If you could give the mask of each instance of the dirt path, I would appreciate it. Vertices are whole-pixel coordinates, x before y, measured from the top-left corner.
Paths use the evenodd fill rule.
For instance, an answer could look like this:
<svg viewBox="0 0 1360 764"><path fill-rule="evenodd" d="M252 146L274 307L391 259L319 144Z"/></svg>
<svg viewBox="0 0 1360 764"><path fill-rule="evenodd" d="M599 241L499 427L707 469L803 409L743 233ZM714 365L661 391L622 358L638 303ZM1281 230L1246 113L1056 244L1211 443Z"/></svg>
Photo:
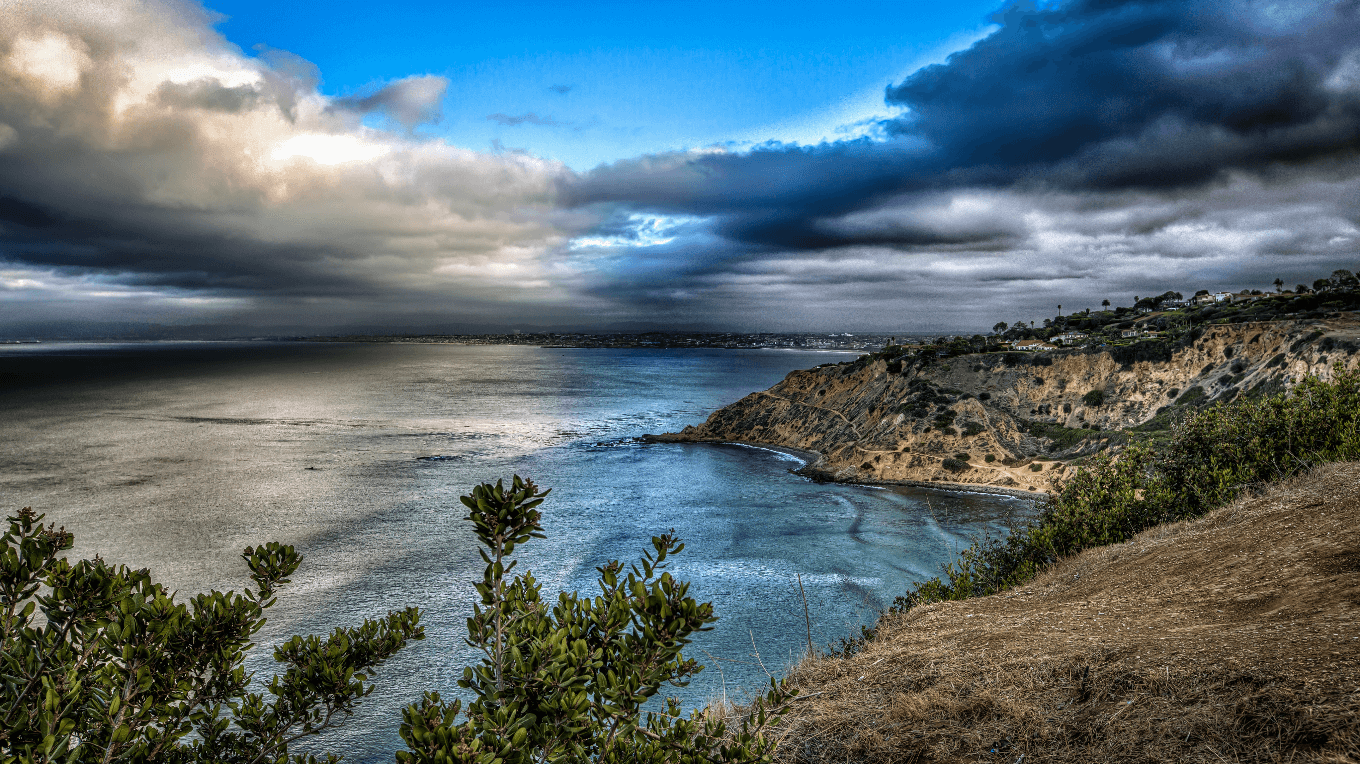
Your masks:
<svg viewBox="0 0 1360 764"><path fill-rule="evenodd" d="M1154 529L1125 544L1094 550L1062 563L1026 588L993 597L921 608L884 625L881 638L852 659L807 661L792 674L807 696L784 723L789 735L781 748L784 761L849 762L975 761L1013 763L1024 753L1026 762L1360 762L1360 463L1336 464L1190 523Z"/></svg>

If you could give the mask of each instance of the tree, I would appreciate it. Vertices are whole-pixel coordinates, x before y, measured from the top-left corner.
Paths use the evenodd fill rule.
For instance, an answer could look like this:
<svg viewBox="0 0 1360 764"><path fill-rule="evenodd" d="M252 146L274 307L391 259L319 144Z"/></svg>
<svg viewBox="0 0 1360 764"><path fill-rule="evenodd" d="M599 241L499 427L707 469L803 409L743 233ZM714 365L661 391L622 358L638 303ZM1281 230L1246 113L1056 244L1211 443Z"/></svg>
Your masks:
<svg viewBox="0 0 1360 764"><path fill-rule="evenodd" d="M1273 283L1276 289L1277 293L1283 291L1284 282L1281 278L1277 277Z"/></svg>
<svg viewBox="0 0 1360 764"><path fill-rule="evenodd" d="M264 611L276 603L275 594L304 559L293 547L271 542L242 553L256 588L243 594L211 592L179 604L146 571L112 566L98 558L70 563L58 554L72 546L73 534L41 523L43 517L26 508L11 516L0 550L0 759L9 762L98 761L102 763L144 761L261 763L314 762L314 756L289 755L288 744L337 725L369 691L367 673L414 639L423 639L419 610L410 608L347 630L338 628L328 637L294 637L275 649L273 658L285 668L263 687L267 694L247 691L251 678L241 667L252 637L265 622Z"/></svg>
<svg viewBox="0 0 1360 764"><path fill-rule="evenodd" d="M538 507L548 493L516 475L509 490L502 483L478 485L471 495L461 497L484 549L485 573L477 588L482 601L468 620L468 643L483 653L478 666L466 668L459 685L474 694L460 723L461 702L446 703L433 691L404 711L400 734L410 750L397 753L399 763L528 764L532 762L742 762L767 760L776 743L763 735L763 728L774 723L794 694L772 678L770 692L756 701L736 732L697 711L683 718L677 701L669 698L663 710L643 712L641 707L666 684L683 685L703 668L680 653L693 634L715 621L710 603L699 604L687 594L689 583L676 580L665 570L668 558L684 549L680 540L669 533L652 539L653 550L627 569L613 560L598 569L600 594L593 599L563 592L554 603L543 602L539 585L529 572L507 579L516 564L510 556L518 545L543 536Z"/></svg>
<svg viewBox="0 0 1360 764"><path fill-rule="evenodd" d="M999 322L992 327L993 332L999 334L1006 332L1009 326L1004 322Z"/></svg>
<svg viewBox="0 0 1360 764"><path fill-rule="evenodd" d="M1109 300L1107 299L1103 299L1101 303L1102 308L1104 308L1108 309L1111 304Z"/></svg>
<svg viewBox="0 0 1360 764"><path fill-rule="evenodd" d="M1195 292L1194 297L1206 296L1210 294L1207 289L1201 289Z"/></svg>
<svg viewBox="0 0 1360 764"><path fill-rule="evenodd" d="M1297 284L1295 288L1295 294L1303 294L1308 291L1308 287L1303 284Z"/></svg>
<svg viewBox="0 0 1360 764"><path fill-rule="evenodd" d="M1330 287L1332 282L1327 279L1316 279L1313 284L1313 291L1321 291Z"/></svg>
<svg viewBox="0 0 1360 764"><path fill-rule="evenodd" d="M1337 269L1331 275L1329 281L1335 286L1351 286L1357 283L1357 279L1351 271L1344 269Z"/></svg>

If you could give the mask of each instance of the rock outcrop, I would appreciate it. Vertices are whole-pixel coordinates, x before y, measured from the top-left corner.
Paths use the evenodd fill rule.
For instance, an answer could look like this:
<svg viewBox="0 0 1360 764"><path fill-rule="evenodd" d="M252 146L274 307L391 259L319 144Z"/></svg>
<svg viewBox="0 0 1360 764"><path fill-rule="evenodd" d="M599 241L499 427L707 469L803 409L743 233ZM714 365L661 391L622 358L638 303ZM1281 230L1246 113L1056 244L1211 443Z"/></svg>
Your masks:
<svg viewBox="0 0 1360 764"><path fill-rule="evenodd" d="M1101 450L1130 430L1152 433L1166 429L1177 413L1218 401L1283 391L1307 374L1329 379L1336 362L1350 369L1360 364L1360 320L1352 313L1338 319L1205 326L1194 342L1180 347L1156 340L1113 348L977 354L945 358L890 358L880 354L792 373L769 390L753 394L712 414L705 423L657 439L686 442L744 442L813 451L821 456L804 471L820 478L858 482L938 482L1044 491L1061 482L1067 460Z"/></svg>

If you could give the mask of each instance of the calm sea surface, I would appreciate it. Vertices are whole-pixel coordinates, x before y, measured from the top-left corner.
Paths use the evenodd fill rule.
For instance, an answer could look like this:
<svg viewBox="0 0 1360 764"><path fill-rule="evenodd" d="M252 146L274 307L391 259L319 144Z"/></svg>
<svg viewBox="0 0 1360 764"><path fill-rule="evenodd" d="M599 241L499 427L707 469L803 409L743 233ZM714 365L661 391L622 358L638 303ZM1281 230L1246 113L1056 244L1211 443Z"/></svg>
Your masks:
<svg viewBox="0 0 1360 764"><path fill-rule="evenodd" d="M256 642L266 647L293 633L319 633L413 604L422 607L428 636L377 671L378 689L326 747L353 761L392 761L401 709L431 688L450 698L472 653L462 642L482 564L458 497L476 484L518 473L554 490L543 507L548 538L522 547L520 558L550 593L562 588L594 593L595 567L611 559L631 560L649 546L650 537L673 527L687 545L670 569L722 619L688 651L708 667L680 696L691 707L724 695L740 699L768 682L763 666L776 674L806 649L807 636L797 576L801 574L819 647L852 633L912 582L929 576L972 535L997 530L1030 510L1025 502L1000 496L818 484L789 473L801 463L788 455L743 446L643 444L637 436L677 430L797 369L854 357L844 354L774 351L557 349L378 344L157 343L0 346L0 503L7 513L27 504L76 533L76 554L147 568L182 594L242 587L248 580L239 550L270 539L294 544L307 556ZM257 649L252 668L272 673L268 651Z"/></svg>

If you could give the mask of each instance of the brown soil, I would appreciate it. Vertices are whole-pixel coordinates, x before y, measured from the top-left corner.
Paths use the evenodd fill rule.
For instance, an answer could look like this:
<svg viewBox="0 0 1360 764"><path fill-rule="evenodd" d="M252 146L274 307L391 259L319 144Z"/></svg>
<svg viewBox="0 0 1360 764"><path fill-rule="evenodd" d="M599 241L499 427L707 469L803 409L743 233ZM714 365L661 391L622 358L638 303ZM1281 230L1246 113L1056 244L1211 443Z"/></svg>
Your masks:
<svg viewBox="0 0 1360 764"><path fill-rule="evenodd" d="M1360 462L1325 467L1194 521L1149 530L1128 543L1089 551L1061 563L1030 585L993 597L931 605L883 620L876 640L850 659L821 658L804 661L789 677L802 691L781 726L780 761L797 762L1085 762L1360 762Z"/></svg>

